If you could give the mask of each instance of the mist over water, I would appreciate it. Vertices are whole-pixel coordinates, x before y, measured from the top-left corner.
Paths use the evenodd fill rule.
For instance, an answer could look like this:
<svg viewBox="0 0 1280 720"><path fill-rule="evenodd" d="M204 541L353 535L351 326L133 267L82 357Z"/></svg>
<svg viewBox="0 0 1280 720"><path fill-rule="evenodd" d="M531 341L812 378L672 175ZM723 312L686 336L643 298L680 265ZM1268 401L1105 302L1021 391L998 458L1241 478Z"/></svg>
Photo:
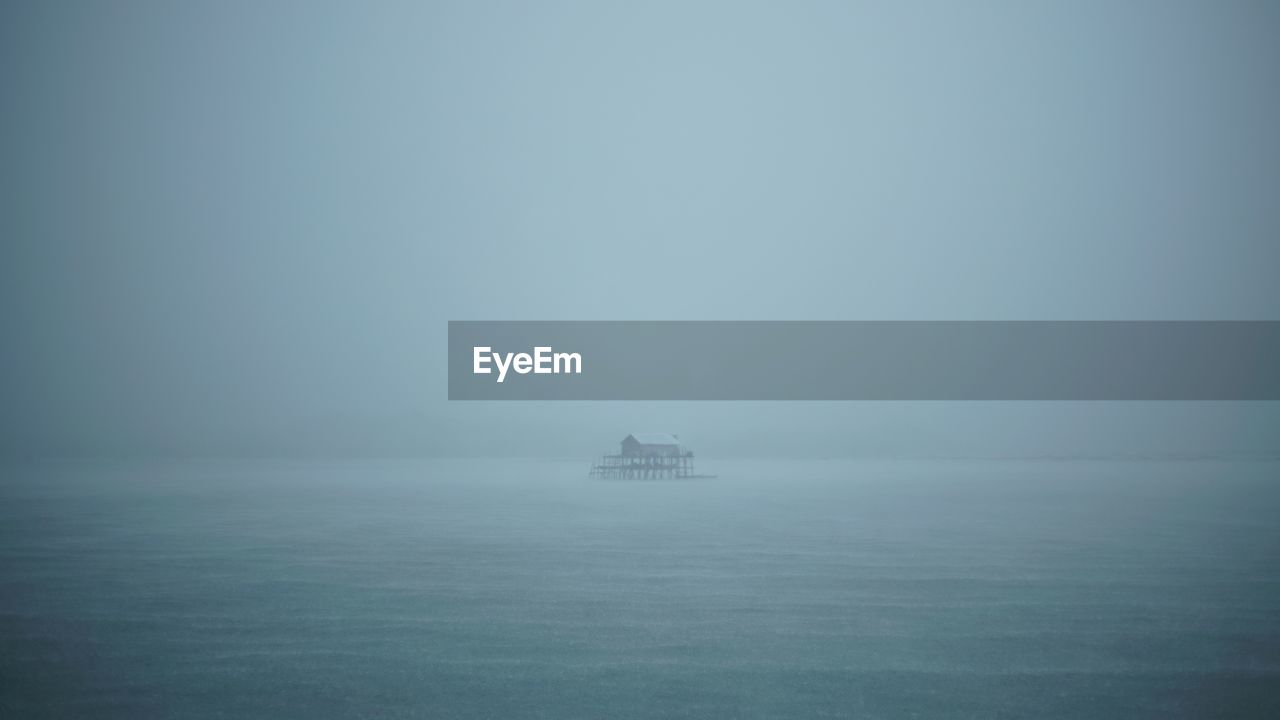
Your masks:
<svg viewBox="0 0 1280 720"><path fill-rule="evenodd" d="M15 717L820 717L1266 717L1280 710L1280 579L1279 491L1276 462L916 461L708 461L716 480L633 482L585 480L586 462L491 460L450 461L43 463L6 467L0 509L0 565L7 589L0 599L0 664L5 709Z"/></svg>
<svg viewBox="0 0 1280 720"><path fill-rule="evenodd" d="M1280 319L1280 3L1237 1L574 2L76 2L9 0L0 5L0 716L6 718L1011 717L1125 718L1280 717L1280 403L447 403L445 330L449 320L1268 320ZM589 459L642 431L680 433L712 480L632 483L586 481Z"/></svg>
<svg viewBox="0 0 1280 720"><path fill-rule="evenodd" d="M1275 453L1280 444L1280 409L1267 407L1013 408L814 404L477 406L445 402L447 320L1242 320L1279 318L1280 146L1280 7L1264 2L822 2L483 3L382 1L366 5L122 0L106 5L14 1L0 7L0 85L12 89L0 120L0 330L7 350L0 358L0 454L25 456L569 455L645 430L686 433L715 454L856 455Z"/></svg>

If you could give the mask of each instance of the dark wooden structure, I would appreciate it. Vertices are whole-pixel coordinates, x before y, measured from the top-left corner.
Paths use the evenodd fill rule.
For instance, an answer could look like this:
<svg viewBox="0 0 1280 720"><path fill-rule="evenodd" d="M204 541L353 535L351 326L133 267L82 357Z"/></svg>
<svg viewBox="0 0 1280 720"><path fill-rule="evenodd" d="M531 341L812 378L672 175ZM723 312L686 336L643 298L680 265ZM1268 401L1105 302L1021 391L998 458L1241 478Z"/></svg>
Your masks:
<svg viewBox="0 0 1280 720"><path fill-rule="evenodd" d="M696 477L693 464L694 453L684 448L676 435L661 433L640 433L627 436L621 443L620 453L603 455L593 466L588 477L604 479L660 479Z"/></svg>

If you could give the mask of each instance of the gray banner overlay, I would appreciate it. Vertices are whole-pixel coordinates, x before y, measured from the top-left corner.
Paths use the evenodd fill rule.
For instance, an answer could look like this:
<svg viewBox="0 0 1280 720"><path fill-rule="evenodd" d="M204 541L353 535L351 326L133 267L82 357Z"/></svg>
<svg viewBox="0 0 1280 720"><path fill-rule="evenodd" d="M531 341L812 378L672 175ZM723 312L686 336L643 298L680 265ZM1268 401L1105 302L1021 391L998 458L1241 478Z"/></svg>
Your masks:
<svg viewBox="0 0 1280 720"><path fill-rule="evenodd" d="M449 326L449 400L1280 400L1280 321L1147 322L1042 321L450 321ZM534 355L536 347L549 348L541 368L560 372L536 373L509 353ZM488 374L474 373L475 347L486 348ZM553 364L549 352L580 355L580 373L568 357ZM502 382L498 382L500 360L509 367Z"/></svg>

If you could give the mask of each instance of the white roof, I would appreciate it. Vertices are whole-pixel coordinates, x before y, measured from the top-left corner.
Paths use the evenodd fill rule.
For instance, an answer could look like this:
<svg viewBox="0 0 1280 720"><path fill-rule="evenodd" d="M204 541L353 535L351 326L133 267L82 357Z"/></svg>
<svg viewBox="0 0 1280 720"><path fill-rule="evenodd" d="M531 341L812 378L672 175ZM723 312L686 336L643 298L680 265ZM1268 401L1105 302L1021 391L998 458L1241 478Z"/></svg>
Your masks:
<svg viewBox="0 0 1280 720"><path fill-rule="evenodd" d="M628 437L634 438L640 445L680 445L679 439L674 435L666 433L634 433Z"/></svg>

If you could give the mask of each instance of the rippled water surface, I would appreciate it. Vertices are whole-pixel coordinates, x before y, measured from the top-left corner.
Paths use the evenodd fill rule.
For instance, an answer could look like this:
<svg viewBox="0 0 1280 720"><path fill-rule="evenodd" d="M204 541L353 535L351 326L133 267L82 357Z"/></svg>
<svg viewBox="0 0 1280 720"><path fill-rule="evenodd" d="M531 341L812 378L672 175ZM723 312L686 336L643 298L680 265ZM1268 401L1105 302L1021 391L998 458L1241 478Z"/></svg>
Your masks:
<svg viewBox="0 0 1280 720"><path fill-rule="evenodd" d="M4 466L0 492L0 707L5 717L355 717L494 718L761 717L1280 717L1280 464L1269 462L713 462L716 480L634 482L586 480L582 461L454 461L47 463Z"/></svg>

